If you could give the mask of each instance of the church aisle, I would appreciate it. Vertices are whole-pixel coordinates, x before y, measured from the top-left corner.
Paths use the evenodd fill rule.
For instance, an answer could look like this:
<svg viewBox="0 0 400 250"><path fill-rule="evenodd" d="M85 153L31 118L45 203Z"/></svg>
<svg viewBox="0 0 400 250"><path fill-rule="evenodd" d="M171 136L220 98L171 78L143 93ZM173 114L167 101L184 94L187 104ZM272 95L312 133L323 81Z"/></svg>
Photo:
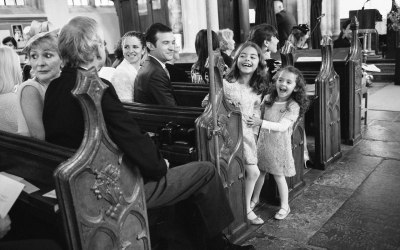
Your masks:
<svg viewBox="0 0 400 250"><path fill-rule="evenodd" d="M378 249L400 249L400 231L398 226L400 222L400 198L399 194L400 186L400 112L368 110L368 125L363 127L363 139L353 147L342 145L343 157L323 171L317 170L310 170L305 177L308 186L303 193L290 202L291 212L285 220L281 221L274 220L272 216L279 207L263 204L257 211L267 222L259 228L254 228L254 232L248 237L247 243L255 244L256 249L363 249L371 248ZM385 84L376 83L371 95L379 94Z"/></svg>

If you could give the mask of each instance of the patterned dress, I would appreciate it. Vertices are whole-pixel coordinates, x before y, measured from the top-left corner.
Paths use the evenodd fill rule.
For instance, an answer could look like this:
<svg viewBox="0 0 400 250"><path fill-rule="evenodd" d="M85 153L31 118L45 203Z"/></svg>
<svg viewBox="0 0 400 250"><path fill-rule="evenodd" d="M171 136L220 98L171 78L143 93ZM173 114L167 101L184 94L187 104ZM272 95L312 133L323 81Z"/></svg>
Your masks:
<svg viewBox="0 0 400 250"><path fill-rule="evenodd" d="M236 106L239 107L243 118L247 116L253 116L260 117L260 112L261 94L257 94L250 86L242 84L236 81L236 82L231 83L224 79L223 82L225 96L228 100L230 102ZM259 131L259 127L251 127L246 124L244 119L242 119L243 138L244 156L245 164L257 165L257 158L256 135Z"/></svg>
<svg viewBox="0 0 400 250"><path fill-rule="evenodd" d="M292 100L287 111L286 108L287 102L276 102L270 107L266 107L263 118L263 120L274 122L278 122L285 118L293 122L287 131L281 132L265 129L261 129L257 144L258 152L258 158L259 162L258 165L261 171L265 171L274 175L283 175L287 177L293 176L296 174L291 144L291 136L293 132L293 125L299 116L300 106Z"/></svg>

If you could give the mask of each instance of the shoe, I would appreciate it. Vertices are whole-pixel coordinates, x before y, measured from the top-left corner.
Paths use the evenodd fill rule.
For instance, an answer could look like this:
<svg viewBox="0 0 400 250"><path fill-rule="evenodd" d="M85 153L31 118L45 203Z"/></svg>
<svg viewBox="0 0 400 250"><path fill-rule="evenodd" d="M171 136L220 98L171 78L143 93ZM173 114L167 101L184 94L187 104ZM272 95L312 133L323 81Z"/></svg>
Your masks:
<svg viewBox="0 0 400 250"><path fill-rule="evenodd" d="M249 214L252 212L255 213L252 211L250 211L247 216L247 218L250 222L251 225L260 225L264 224L264 222L262 218L254 214L256 217L252 219L249 218Z"/></svg>
<svg viewBox="0 0 400 250"><path fill-rule="evenodd" d="M282 220L285 219L290 212L290 206L288 209L280 208L280 210L276 213L274 218L278 220Z"/></svg>
<svg viewBox="0 0 400 250"><path fill-rule="evenodd" d="M224 250L255 250L255 247L252 245L248 245L242 246L231 243L226 237L227 236L224 236L225 240L225 245L223 249Z"/></svg>
<svg viewBox="0 0 400 250"><path fill-rule="evenodd" d="M306 161L306 162L305 166L306 164L306 169L309 168L314 168L314 163L310 160Z"/></svg>
<svg viewBox="0 0 400 250"><path fill-rule="evenodd" d="M254 208L258 206L259 202L254 202L252 199L250 202L250 209L253 210L254 210Z"/></svg>

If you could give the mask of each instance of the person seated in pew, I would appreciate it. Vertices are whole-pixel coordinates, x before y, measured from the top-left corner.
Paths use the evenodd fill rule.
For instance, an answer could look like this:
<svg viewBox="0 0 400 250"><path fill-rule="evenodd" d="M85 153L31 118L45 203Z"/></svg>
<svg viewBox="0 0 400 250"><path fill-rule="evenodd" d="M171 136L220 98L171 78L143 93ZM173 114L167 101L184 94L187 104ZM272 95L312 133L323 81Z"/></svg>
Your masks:
<svg viewBox="0 0 400 250"><path fill-rule="evenodd" d="M177 103L175 99L169 73L165 65L166 62L172 60L175 52L175 38L170 27L160 23L155 23L148 28L145 36L148 53L148 57L139 71L134 84L134 98L135 102L168 106L177 106Z"/></svg>
<svg viewBox="0 0 400 250"><path fill-rule="evenodd" d="M23 240L15 241L17 240L9 241L1 241L7 234L11 230L11 226L12 222L8 214L4 218L0 217L0 249L9 250L60 250L62 249L55 241L47 239L41 239Z"/></svg>
<svg viewBox="0 0 400 250"><path fill-rule="evenodd" d="M278 50L278 45L279 41L277 37L278 33L276 29L271 25L264 23L253 27L249 34L248 41L251 41L255 43L262 49L263 55L263 59L266 63L268 72L269 74L270 82L272 82L272 78L279 68L279 63L275 59L271 58L271 53L276 53Z"/></svg>
<svg viewBox="0 0 400 250"><path fill-rule="evenodd" d="M111 82L116 90L118 96L122 102L133 102L134 92L134 83L141 65L141 58L145 55L146 51L146 41L144 36L141 32L133 31L128 31L122 38L121 45L124 59L122 61L116 68L115 72L111 78Z"/></svg>
<svg viewBox="0 0 400 250"><path fill-rule="evenodd" d="M224 61L228 68L231 68L233 61L232 53L235 48L235 43L234 38L233 40L234 35L233 31L229 29L224 29L217 31L217 32L220 43L220 48L221 54L224 60Z"/></svg>
<svg viewBox="0 0 400 250"><path fill-rule="evenodd" d="M6 46L10 47L15 50L17 49L17 43L15 39L13 38L15 37L9 36L5 37L2 41L2 43L5 47Z"/></svg>
<svg viewBox="0 0 400 250"><path fill-rule="evenodd" d="M204 84L209 85L208 66L208 52L207 33L207 29L202 29L197 33L195 41L195 46L196 52L198 59L193 65L191 69L191 73L192 83L199 84ZM212 41L213 51L218 54L220 53L218 35L214 31L210 31L212 32ZM223 76L228 72L228 68L225 62L220 64L225 66L221 71L223 72Z"/></svg>
<svg viewBox="0 0 400 250"><path fill-rule="evenodd" d="M40 33L34 36L28 41L24 50L27 54L34 78L23 82L18 89L17 97L18 97L17 113L18 123L18 134L36 138L41 140L45 140L45 133L42 120L43 103L45 92L50 82L59 76L61 69L62 62L60 56L57 43L58 41L58 30L53 30L55 31Z"/></svg>
<svg viewBox="0 0 400 250"><path fill-rule="evenodd" d="M351 46L352 32L350 29L351 20L349 19L343 23L341 27L341 31L338 38L333 42L333 48L344 48L349 47Z"/></svg>
<svg viewBox="0 0 400 250"><path fill-rule="evenodd" d="M303 49L308 44L306 43L309 37L309 28L307 24L298 24L300 25L293 26L291 34L289 36L288 41L292 43L293 46L297 49Z"/></svg>
<svg viewBox="0 0 400 250"><path fill-rule="evenodd" d="M208 162L194 162L179 166L170 169L149 136L142 133L137 123L124 108L119 100L114 87L108 81L102 80L108 87L104 92L101 103L102 112L108 133L112 139L134 166L138 167L144 179L144 186L147 209L166 207L188 199L192 201L199 211L200 220L203 224L198 227L208 239L206 245L208 250L233 249L254 249L254 246L241 246L235 245L224 239L222 232L234 219L232 211L219 176L214 166ZM62 28L59 38L59 48L65 65L59 78L52 81L47 90L44 103L43 120L46 133L46 141L66 147L77 149L80 145L84 136L84 124L83 113L78 101L71 93L77 79L77 69L88 69L94 67L98 70L103 66L105 58L104 45L104 34L97 22L90 17L77 16L72 19ZM166 59L170 59L170 48L172 44L169 32L160 32L158 28L151 27L148 35L154 38L149 46L153 54L151 64L159 63L155 56Z"/></svg>
<svg viewBox="0 0 400 250"><path fill-rule="evenodd" d="M5 46L0 48L0 130L12 133L16 133L18 129L16 111L17 113L17 97L16 93L18 85L22 82L22 77L19 57L15 51L11 47Z"/></svg>

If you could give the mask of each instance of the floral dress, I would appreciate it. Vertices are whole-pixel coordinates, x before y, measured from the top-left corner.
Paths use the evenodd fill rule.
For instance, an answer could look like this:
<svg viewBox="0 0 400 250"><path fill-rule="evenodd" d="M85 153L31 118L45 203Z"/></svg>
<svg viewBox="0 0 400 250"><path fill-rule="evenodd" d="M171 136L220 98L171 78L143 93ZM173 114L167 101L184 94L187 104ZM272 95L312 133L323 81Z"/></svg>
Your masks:
<svg viewBox="0 0 400 250"><path fill-rule="evenodd" d="M223 81L224 91L225 96L229 102L240 108L242 115L243 142L244 152L244 156L245 164L257 165L256 134L258 133L259 127L254 127L248 126L245 122L244 118L249 116L253 116L260 117L260 112L261 94L257 94L250 86L236 82L231 83L224 79Z"/></svg>
<svg viewBox="0 0 400 250"><path fill-rule="evenodd" d="M265 129L261 129L257 143L258 157L259 162L258 165L261 171L265 171L274 175L282 175L288 177L294 176L296 173L292 151L291 136L293 132L293 125L299 116L300 107L296 102L292 101L291 102L286 110L287 102L276 102L270 107L266 107L263 117L263 120L274 122L278 122L284 118L289 119L292 123L288 130L281 132Z"/></svg>

